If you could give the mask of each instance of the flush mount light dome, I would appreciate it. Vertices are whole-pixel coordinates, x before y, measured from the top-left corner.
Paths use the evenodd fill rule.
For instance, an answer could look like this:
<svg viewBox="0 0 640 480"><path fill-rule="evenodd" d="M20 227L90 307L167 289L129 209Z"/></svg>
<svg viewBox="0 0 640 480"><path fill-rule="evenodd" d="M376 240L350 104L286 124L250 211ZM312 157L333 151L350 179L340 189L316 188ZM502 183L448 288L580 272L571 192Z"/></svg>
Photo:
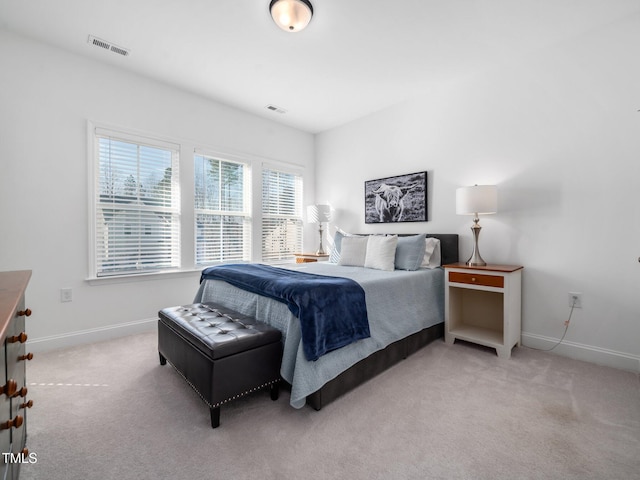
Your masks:
<svg viewBox="0 0 640 480"><path fill-rule="evenodd" d="M308 0L272 0L269 7L271 15L275 23L282 29L288 32L297 32L304 29L309 23L313 14L313 8L311 4Z"/></svg>

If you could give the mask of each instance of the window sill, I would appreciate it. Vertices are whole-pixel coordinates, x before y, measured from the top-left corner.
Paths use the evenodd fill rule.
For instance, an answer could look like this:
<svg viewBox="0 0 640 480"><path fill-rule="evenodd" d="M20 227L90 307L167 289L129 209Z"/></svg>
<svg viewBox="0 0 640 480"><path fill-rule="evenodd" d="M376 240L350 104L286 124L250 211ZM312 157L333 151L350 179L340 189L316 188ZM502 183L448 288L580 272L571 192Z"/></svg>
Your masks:
<svg viewBox="0 0 640 480"><path fill-rule="evenodd" d="M175 278L181 278L191 276L200 275L203 268L196 269L172 271L147 272L138 274L118 275L99 277L91 277L84 279L88 284L93 286L100 285L131 283L154 280L165 280Z"/></svg>

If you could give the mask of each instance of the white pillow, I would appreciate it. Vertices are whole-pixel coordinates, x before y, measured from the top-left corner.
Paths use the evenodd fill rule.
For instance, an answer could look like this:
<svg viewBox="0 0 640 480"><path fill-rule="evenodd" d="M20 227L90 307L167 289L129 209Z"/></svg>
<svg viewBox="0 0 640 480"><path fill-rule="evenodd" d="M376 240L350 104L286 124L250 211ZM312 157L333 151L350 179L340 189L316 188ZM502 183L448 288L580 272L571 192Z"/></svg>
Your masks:
<svg viewBox="0 0 640 480"><path fill-rule="evenodd" d="M367 244L367 237L363 236L348 236L342 238L341 242L340 257L338 261L338 265L363 267L365 263Z"/></svg>
<svg viewBox="0 0 640 480"><path fill-rule="evenodd" d="M393 271L395 268L395 257L398 239L395 235L391 236L371 235L368 239L366 251L366 256L364 266L367 268L389 271Z"/></svg>
<svg viewBox="0 0 640 480"><path fill-rule="evenodd" d="M425 238L426 246L425 253L421 267L433 269L439 267L441 264L441 253L440 240L436 238L430 237Z"/></svg>

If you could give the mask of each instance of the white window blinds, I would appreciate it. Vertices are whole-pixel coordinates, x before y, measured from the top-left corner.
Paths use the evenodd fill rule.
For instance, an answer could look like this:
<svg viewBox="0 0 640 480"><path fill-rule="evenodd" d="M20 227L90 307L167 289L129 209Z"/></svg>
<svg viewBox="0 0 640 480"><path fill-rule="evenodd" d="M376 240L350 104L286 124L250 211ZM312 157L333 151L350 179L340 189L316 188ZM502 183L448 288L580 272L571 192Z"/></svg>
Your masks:
<svg viewBox="0 0 640 480"><path fill-rule="evenodd" d="M95 246L94 265L96 276L124 275L179 268L180 264L179 250L179 225L180 219L178 169L178 146L148 139L143 139L96 128L95 135L97 154L95 209Z"/></svg>
<svg viewBox="0 0 640 480"><path fill-rule="evenodd" d="M194 158L195 164L195 211L196 265L202 265L221 262L250 260L251 255L250 242L251 236L250 195L251 187L250 170L246 164L213 158L208 156L196 154Z"/></svg>
<svg viewBox="0 0 640 480"><path fill-rule="evenodd" d="M294 253L301 252L303 227L302 212L302 189L303 181L302 176L298 174L265 167L263 171L262 182L262 260L266 262L274 262L293 258Z"/></svg>

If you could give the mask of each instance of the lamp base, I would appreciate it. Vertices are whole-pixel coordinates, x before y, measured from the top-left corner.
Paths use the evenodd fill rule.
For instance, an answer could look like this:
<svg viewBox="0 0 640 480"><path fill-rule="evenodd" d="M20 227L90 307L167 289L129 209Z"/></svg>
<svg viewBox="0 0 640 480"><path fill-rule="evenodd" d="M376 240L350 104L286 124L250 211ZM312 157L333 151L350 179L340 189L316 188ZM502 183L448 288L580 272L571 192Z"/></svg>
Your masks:
<svg viewBox="0 0 640 480"><path fill-rule="evenodd" d="M323 235L322 222L319 222L319 239L320 237L319 247L317 251L316 250L316 255L325 255L325 252L323 248L323 244L322 239L323 241Z"/></svg>
<svg viewBox="0 0 640 480"><path fill-rule="evenodd" d="M476 218L474 220L474 224L471 228L474 235L474 242L473 251L471 257L467 260L466 265L469 266L486 266L486 263L481 256L479 251L478 244L478 240L481 228L481 227L478 223L480 219Z"/></svg>
<svg viewBox="0 0 640 480"><path fill-rule="evenodd" d="M484 262L481 258L479 261L474 259L473 256L466 262L465 263L466 265L471 267L478 266L486 266L486 262Z"/></svg>

